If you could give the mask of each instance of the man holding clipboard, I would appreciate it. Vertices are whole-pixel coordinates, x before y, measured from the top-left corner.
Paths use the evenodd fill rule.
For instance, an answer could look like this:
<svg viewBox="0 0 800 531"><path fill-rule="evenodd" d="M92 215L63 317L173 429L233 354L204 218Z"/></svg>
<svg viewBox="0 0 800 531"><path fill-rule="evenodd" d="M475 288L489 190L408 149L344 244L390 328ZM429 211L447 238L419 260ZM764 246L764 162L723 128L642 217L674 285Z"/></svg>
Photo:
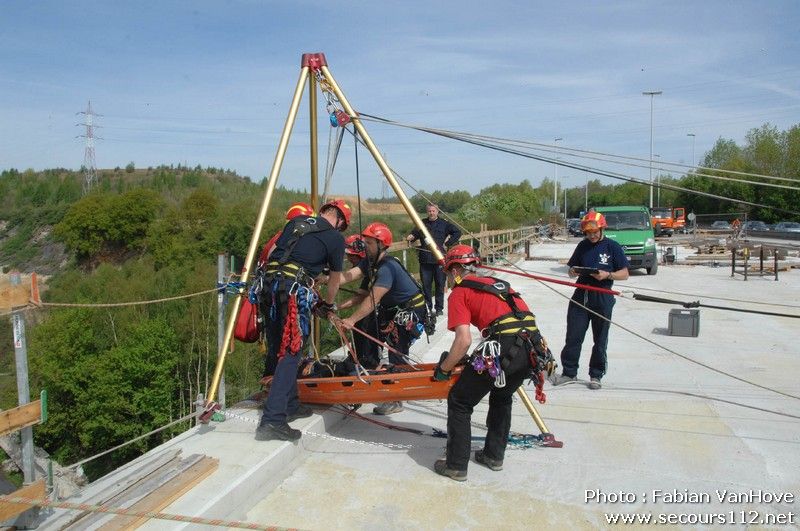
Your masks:
<svg viewBox="0 0 800 531"><path fill-rule="evenodd" d="M607 370L607 347L611 316L615 300L613 295L578 287L574 292L568 309L565 345L561 352L562 374L553 376L550 382L554 385L560 385L576 381L582 344L589 325L591 322L594 343L589 365L590 389L596 390L601 388L601 381ZM604 237L603 230L607 225L605 218L601 213L590 211L581 219L581 230L586 237L577 246L568 262L570 277L578 277L579 284L610 289L614 280L626 280L629 276L629 263L621 246L615 241Z"/></svg>

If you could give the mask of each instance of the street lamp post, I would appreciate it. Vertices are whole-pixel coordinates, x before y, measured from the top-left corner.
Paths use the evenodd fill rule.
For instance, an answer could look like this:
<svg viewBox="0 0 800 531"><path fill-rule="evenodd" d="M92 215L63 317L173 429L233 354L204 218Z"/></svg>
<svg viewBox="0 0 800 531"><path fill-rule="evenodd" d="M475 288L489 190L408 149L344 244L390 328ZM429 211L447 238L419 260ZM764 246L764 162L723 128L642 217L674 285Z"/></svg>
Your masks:
<svg viewBox="0 0 800 531"><path fill-rule="evenodd" d="M588 212L588 185L589 179L588 174L589 173L584 170L585 176L585 207L584 212Z"/></svg>
<svg viewBox="0 0 800 531"><path fill-rule="evenodd" d="M556 211L558 210L558 166L557 161L559 160L557 155L555 161L554 166L555 171L554 188L554 193L553 210ZM559 141L563 141L563 138L559 137L554 139L554 144Z"/></svg>
<svg viewBox="0 0 800 531"><path fill-rule="evenodd" d="M697 136L693 133L688 133L687 136L692 138L692 167L694 170L695 164L695 136Z"/></svg>
<svg viewBox="0 0 800 531"><path fill-rule="evenodd" d="M658 173L656 177L656 190L657 188L656 206L660 207L660 173ZM653 154L652 157L655 158L659 158L660 160L660 155L658 154Z"/></svg>
<svg viewBox="0 0 800 531"><path fill-rule="evenodd" d="M652 176L653 148L653 103L655 95L661 95L663 91L645 91L641 94L650 96L651 100L650 119L650 174L649 178L650 184L649 200L651 209L653 206L653 180Z"/></svg>
<svg viewBox="0 0 800 531"><path fill-rule="evenodd" d="M566 221L567 217L567 190L565 186L563 190L564 194L564 218Z"/></svg>

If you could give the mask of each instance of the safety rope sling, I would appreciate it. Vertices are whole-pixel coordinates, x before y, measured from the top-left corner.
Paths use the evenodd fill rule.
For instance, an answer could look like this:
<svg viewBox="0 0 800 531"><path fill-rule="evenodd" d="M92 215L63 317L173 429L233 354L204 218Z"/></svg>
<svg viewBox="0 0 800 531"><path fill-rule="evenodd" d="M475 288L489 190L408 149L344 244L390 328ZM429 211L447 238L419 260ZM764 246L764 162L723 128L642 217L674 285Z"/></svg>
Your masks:
<svg viewBox="0 0 800 531"><path fill-rule="evenodd" d="M311 312L319 297L313 289L314 279L310 277L301 265L291 261L291 254L302 236L332 229L318 225L316 218L309 217L294 221L291 233L285 245L283 255L277 260L271 260L256 272L256 279L250 291L250 302L263 304L268 301L269 317L274 323L282 316L284 325L277 354L279 360L288 352L293 355L298 354L302 347L302 338L309 335L311 324Z"/></svg>
<svg viewBox="0 0 800 531"><path fill-rule="evenodd" d="M505 372L514 373L523 369L530 362L531 378L535 386L535 398L540 403L545 403L546 396L543 390L545 375L550 375L555 368L554 358L536 324L535 316L529 311L520 310L514 299L522 297L517 293L512 291L508 282L492 277L484 277L491 279L494 283L488 284L469 279L458 279L453 289L466 288L488 293L497 297L508 305L511 311L496 318L481 332L483 339L473 351L470 360L473 369L480 374L487 370L490 377L495 379L494 385L499 388L505 387Z"/></svg>
<svg viewBox="0 0 800 531"><path fill-rule="evenodd" d="M381 327L380 331L387 344L395 348L399 345L399 336L398 327L401 327L407 331L411 338L409 346L419 339L424 331L429 336L435 332L435 323L432 325L420 284L416 280L403 266L401 262L395 257L387 254L384 258L375 262L370 277L368 288L371 291L377 278L377 270L386 260L393 260L412 281L417 289L417 293L401 304L391 307L382 307L378 321ZM425 313L425 323L420 321L419 313Z"/></svg>

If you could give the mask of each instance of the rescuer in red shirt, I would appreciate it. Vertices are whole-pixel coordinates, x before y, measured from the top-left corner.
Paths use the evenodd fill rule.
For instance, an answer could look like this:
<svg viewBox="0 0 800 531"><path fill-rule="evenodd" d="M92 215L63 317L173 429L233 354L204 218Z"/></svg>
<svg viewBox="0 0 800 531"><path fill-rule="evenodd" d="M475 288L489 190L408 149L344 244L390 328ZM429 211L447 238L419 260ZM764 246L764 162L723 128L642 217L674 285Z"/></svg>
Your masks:
<svg viewBox="0 0 800 531"><path fill-rule="evenodd" d="M469 325L474 325L482 332L483 340L472 352L458 380L451 389L448 396L447 446L446 457L435 462L434 471L457 481L466 481L471 445L471 417L474 407L489 393L489 407L486 422L488 428L484 448L475 452L475 461L495 471L502 470L511 422L512 396L528 376L543 383L543 374L553 369L553 357L537 328L535 318L526 304L507 282L496 278L479 275L475 268L480 265L480 257L472 247L465 245L456 245L447 252L444 267L452 291L448 299L448 329L456 333L450 351L444 353L434 372L435 380L446 380L455 366L466 356L472 341Z"/></svg>

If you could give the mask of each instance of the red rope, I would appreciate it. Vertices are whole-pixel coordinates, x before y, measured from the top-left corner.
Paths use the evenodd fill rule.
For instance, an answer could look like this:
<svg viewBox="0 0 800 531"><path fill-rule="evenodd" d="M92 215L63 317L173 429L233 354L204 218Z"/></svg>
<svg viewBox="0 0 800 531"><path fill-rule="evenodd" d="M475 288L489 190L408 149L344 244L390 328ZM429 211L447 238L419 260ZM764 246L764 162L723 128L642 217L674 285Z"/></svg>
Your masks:
<svg viewBox="0 0 800 531"><path fill-rule="evenodd" d="M604 288L571 282L537 275L510 270L482 265L479 268L511 274L548 282L575 287L588 290L612 295L621 296L621 292Z"/></svg>
<svg viewBox="0 0 800 531"><path fill-rule="evenodd" d="M544 382L544 372L540 371L538 376L538 380L535 386L535 398L540 404L544 404L546 401L546 395L543 390Z"/></svg>
<svg viewBox="0 0 800 531"><path fill-rule="evenodd" d="M404 358L409 356L395 349L384 342L374 337L354 326L352 327L346 327L350 329L358 333L377 344L384 347L389 351L399 355ZM344 324L341 319L335 316L331 316L330 320L337 322L341 325L344 326Z"/></svg>
<svg viewBox="0 0 800 531"><path fill-rule="evenodd" d="M287 309L287 314L282 337L278 352L278 359L283 358L287 351L287 346L290 354L295 355L299 352L302 346L302 336L300 332L297 303L294 296L290 296L288 300Z"/></svg>

